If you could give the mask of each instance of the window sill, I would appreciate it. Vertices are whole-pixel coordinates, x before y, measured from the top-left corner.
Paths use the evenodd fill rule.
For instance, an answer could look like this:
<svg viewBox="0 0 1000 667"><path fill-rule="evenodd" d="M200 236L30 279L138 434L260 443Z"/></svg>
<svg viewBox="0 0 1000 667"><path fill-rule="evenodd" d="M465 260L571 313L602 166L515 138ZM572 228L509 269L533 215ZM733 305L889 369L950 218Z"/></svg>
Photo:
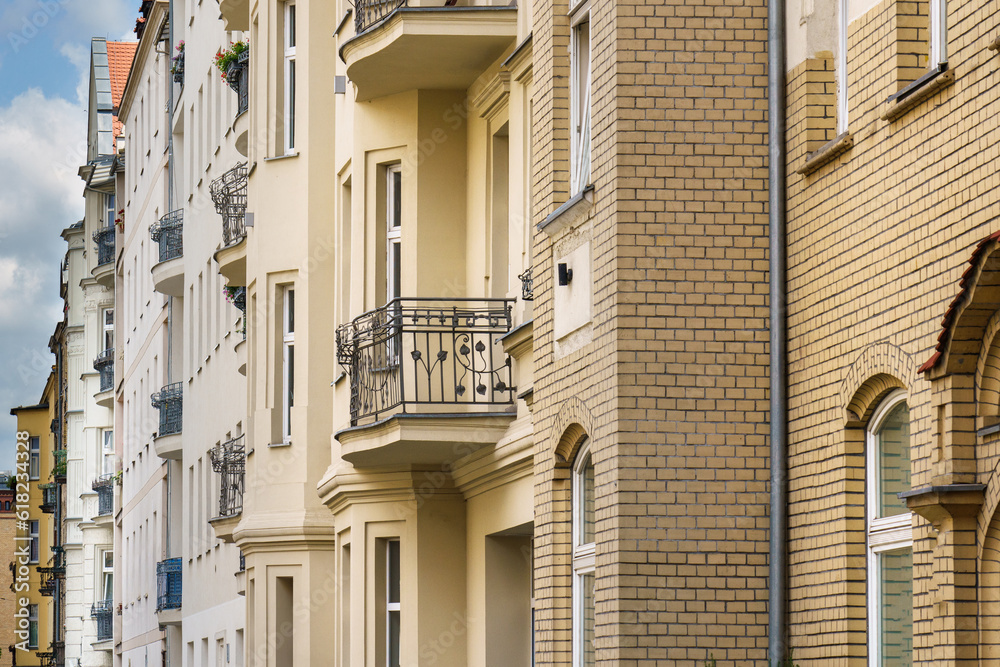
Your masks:
<svg viewBox="0 0 1000 667"><path fill-rule="evenodd" d="M894 121L938 91L953 83L955 76L954 71L945 63L930 70L925 74L898 92L888 98L883 107L881 118L890 122Z"/></svg>
<svg viewBox="0 0 1000 667"><path fill-rule="evenodd" d="M553 236L566 227L575 226L588 216L593 204L594 196L594 185L589 185L572 197L544 220L536 226L539 231L545 231L549 236Z"/></svg>
<svg viewBox="0 0 1000 667"><path fill-rule="evenodd" d="M298 152L291 153L269 157L263 159L264 162L268 162L287 159L291 158L295 158L299 156Z"/></svg>
<svg viewBox="0 0 1000 667"><path fill-rule="evenodd" d="M826 164L832 161L837 157L853 147L853 136L849 131L841 134L808 156L805 163L796 172L804 176L810 175Z"/></svg>

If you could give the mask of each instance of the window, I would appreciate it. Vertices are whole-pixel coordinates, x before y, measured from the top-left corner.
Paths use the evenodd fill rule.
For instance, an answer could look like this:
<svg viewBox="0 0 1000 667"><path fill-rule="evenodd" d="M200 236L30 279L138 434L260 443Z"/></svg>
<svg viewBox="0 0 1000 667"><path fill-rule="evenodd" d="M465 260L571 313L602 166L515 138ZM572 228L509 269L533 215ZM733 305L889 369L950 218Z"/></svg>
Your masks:
<svg viewBox="0 0 1000 667"><path fill-rule="evenodd" d="M113 430L109 429L102 430L102 475L109 475L115 473L115 454L114 447Z"/></svg>
<svg viewBox="0 0 1000 667"><path fill-rule="evenodd" d="M102 552L102 558L103 566L102 570L101 591L103 594L103 600L109 601L113 599L114 585L114 555L112 550L107 550Z"/></svg>
<svg viewBox="0 0 1000 667"><path fill-rule="evenodd" d="M896 391L883 401L871 421L867 434L866 465L866 509L867 521L869 665L873 667L910 664L912 659L912 515L897 494L910 488L909 413L903 391Z"/></svg>
<svg viewBox="0 0 1000 667"><path fill-rule="evenodd" d="M112 349L114 348L114 308L102 310L103 344L102 351Z"/></svg>
<svg viewBox="0 0 1000 667"><path fill-rule="evenodd" d="M36 563L39 561L39 520L31 520L29 523L29 533L30 547L29 562Z"/></svg>
<svg viewBox="0 0 1000 667"><path fill-rule="evenodd" d="M387 302L401 297L401 227L402 199L401 166L397 164L387 168L387 180L386 191L387 195L386 218L387 258L386 266L387 270L386 280L387 290Z"/></svg>
<svg viewBox="0 0 1000 667"><path fill-rule="evenodd" d="M930 60L932 68L947 62L947 15L946 0L930 0Z"/></svg>
<svg viewBox="0 0 1000 667"><path fill-rule="evenodd" d="M571 73L570 92L571 114L571 193L578 193L589 184L591 173L591 67L590 12L589 2L585 2L571 16Z"/></svg>
<svg viewBox="0 0 1000 667"><path fill-rule="evenodd" d="M113 193L106 196L106 204L105 225L108 227L114 227L116 215L115 206L115 197Z"/></svg>
<svg viewBox="0 0 1000 667"><path fill-rule="evenodd" d="M584 442L573 469L572 480L572 527L573 545L572 564L573 570L572 609L573 667L590 667L595 665L594 642L594 624L595 612L594 595L595 573L595 474L589 444Z"/></svg>
<svg viewBox="0 0 1000 667"><path fill-rule="evenodd" d="M284 4L283 50L284 56L284 88L283 92L284 110L284 151L286 155L294 152L295 142L295 99L296 77L296 4L290 1Z"/></svg>
<svg viewBox="0 0 1000 667"><path fill-rule="evenodd" d="M400 617L401 613L400 604L400 541L396 539L386 540L386 617L385 621L386 633L386 667L400 667Z"/></svg>
<svg viewBox="0 0 1000 667"><path fill-rule="evenodd" d="M29 461L29 480L37 480L40 476L40 438L36 436L31 436L29 442L29 452L30 456Z"/></svg>
<svg viewBox="0 0 1000 667"><path fill-rule="evenodd" d="M847 0L840 0L838 11L838 50L835 70L837 89L837 100L836 119L837 125L836 132L838 136L846 132L848 127L848 95L847 72L847 51L848 11Z"/></svg>
<svg viewBox="0 0 1000 667"><path fill-rule="evenodd" d="M295 337L294 306L294 288L288 287L284 289L283 308L283 343L282 370L283 383L282 397L283 441L286 445L291 442L291 410L294 404L294 341Z"/></svg>
<svg viewBox="0 0 1000 667"><path fill-rule="evenodd" d="M29 604L29 615L28 619L29 623L29 628L28 647L31 649L38 649L38 604Z"/></svg>

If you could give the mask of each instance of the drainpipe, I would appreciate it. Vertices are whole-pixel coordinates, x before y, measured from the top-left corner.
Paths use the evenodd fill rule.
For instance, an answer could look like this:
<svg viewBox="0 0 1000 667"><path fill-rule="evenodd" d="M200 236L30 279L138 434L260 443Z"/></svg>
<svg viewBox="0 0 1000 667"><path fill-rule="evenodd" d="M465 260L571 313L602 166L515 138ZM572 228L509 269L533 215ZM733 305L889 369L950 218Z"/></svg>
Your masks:
<svg viewBox="0 0 1000 667"><path fill-rule="evenodd" d="M168 144L168 163L167 168L168 192L167 213L173 212L174 192L174 164L173 135L172 131L174 114L174 96L173 92L175 83L168 70L167 76L169 93L167 138ZM173 305L173 296L167 296L167 324L166 333L167 339L166 378L168 385L173 379L173 349L172 344L174 320ZM165 558L173 554L173 546L171 542L171 520L172 510L171 483L171 467L168 460L166 480L166 515L164 540L166 547ZM173 52L174 46L174 27L175 23L174 0L170 0L168 8L169 36L170 42L167 49L168 61Z"/></svg>
<svg viewBox="0 0 1000 667"><path fill-rule="evenodd" d="M776 665L787 656L787 546L788 538L787 515L787 402L786 286L785 135L786 116L785 109L786 72L785 43L785 0L768 0L768 33L769 239L770 423L770 504L768 665Z"/></svg>

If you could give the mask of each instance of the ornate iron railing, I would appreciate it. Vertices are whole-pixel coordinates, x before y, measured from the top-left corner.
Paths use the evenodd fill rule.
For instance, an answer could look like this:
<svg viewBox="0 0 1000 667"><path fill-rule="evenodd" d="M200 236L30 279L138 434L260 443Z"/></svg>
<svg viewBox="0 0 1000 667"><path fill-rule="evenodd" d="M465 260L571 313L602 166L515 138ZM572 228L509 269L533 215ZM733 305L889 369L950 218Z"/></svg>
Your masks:
<svg viewBox="0 0 1000 667"><path fill-rule="evenodd" d="M156 574L157 578L157 602L156 611L181 608L182 599L182 559L177 557L158 562Z"/></svg>
<svg viewBox="0 0 1000 667"><path fill-rule="evenodd" d="M101 266L113 262L115 257L115 226L109 226L103 227L93 233L93 239L97 246L97 266Z"/></svg>
<svg viewBox="0 0 1000 667"><path fill-rule="evenodd" d="M360 34L376 25L387 18L396 10L406 4L406 0L355 0L354 7L355 29L356 34Z"/></svg>
<svg viewBox="0 0 1000 667"><path fill-rule="evenodd" d="M52 597L55 593L56 581L64 579L65 575L65 566L61 565L55 565L48 567L38 567L37 570L40 576L40 581L38 591L41 595Z"/></svg>
<svg viewBox="0 0 1000 667"><path fill-rule="evenodd" d="M58 500L58 485L54 483L43 483L38 488L43 492L42 502L39 506L42 512L50 514L54 513Z"/></svg>
<svg viewBox="0 0 1000 667"><path fill-rule="evenodd" d="M169 435L182 432L182 414L183 382L178 382L167 385L151 396L152 407L159 409L159 436Z"/></svg>
<svg viewBox="0 0 1000 667"><path fill-rule="evenodd" d="M338 360L350 375L350 407L352 426L363 420L377 420L397 411L406 412L416 406L433 405L436 410L449 407L459 409L480 406L509 405L513 403L516 389L511 386L511 360L499 347L499 339L510 331L512 301L504 299L395 299L385 306L365 313L337 329Z"/></svg>
<svg viewBox="0 0 1000 667"><path fill-rule="evenodd" d="M245 458L244 436L243 435L216 446L209 451L214 471L221 474L221 482L219 504L219 516L226 517L238 515L242 512L245 477Z"/></svg>
<svg viewBox="0 0 1000 667"><path fill-rule="evenodd" d="M239 564L239 570L240 572L244 572L246 570L246 566L245 555L241 551L240 555Z"/></svg>
<svg viewBox="0 0 1000 667"><path fill-rule="evenodd" d="M44 652L36 651L35 654L39 662L39 667L62 667L62 663L57 662L55 652L49 651Z"/></svg>
<svg viewBox="0 0 1000 667"><path fill-rule="evenodd" d="M94 602L91 611L91 616L96 619L97 627L97 641L103 641L112 639L113 635L113 601L109 599Z"/></svg>
<svg viewBox="0 0 1000 667"><path fill-rule="evenodd" d="M60 484L66 482L67 459L67 453L66 449L54 450L53 455L54 463L51 475L55 483Z"/></svg>
<svg viewBox="0 0 1000 667"><path fill-rule="evenodd" d="M518 276L522 285L522 301L534 301L533 288L533 268L530 267Z"/></svg>
<svg viewBox="0 0 1000 667"><path fill-rule="evenodd" d="M176 56L172 57L173 64L172 69L173 81L183 85L184 81L185 51L181 47Z"/></svg>
<svg viewBox="0 0 1000 667"><path fill-rule="evenodd" d="M114 385L114 358L115 348L108 348L101 352L95 360L93 364L94 369L99 372L100 380L100 392L110 391Z"/></svg>
<svg viewBox="0 0 1000 667"><path fill-rule="evenodd" d="M170 212L160 218L157 222L150 226L150 235L152 240L158 243L159 249L159 261L163 262L183 256L183 209L178 209Z"/></svg>
<svg viewBox="0 0 1000 667"><path fill-rule="evenodd" d="M223 230L224 242L226 246L235 245L246 236L245 216L247 201L247 182L248 172L246 162L241 162L218 178L211 182L210 191L216 210L223 217Z"/></svg>
<svg viewBox="0 0 1000 667"><path fill-rule="evenodd" d="M111 474L104 474L92 483L92 489L98 493L98 516L105 516L109 515L113 512L114 500L114 476Z"/></svg>
<svg viewBox="0 0 1000 667"><path fill-rule="evenodd" d="M248 110L249 58L249 47L238 54L236 62L232 64L226 72L226 80L228 84L238 95L238 101L237 116Z"/></svg>

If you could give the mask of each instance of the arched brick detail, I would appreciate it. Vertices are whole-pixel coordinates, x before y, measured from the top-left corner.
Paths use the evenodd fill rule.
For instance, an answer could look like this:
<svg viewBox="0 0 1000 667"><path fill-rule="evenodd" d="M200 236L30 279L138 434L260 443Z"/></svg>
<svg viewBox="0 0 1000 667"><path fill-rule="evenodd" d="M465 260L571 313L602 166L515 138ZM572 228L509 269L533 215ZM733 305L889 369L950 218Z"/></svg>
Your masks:
<svg viewBox="0 0 1000 667"><path fill-rule="evenodd" d="M1000 309L991 318L986 328L982 346L977 364L975 385L976 389L977 416L981 418L986 417L995 417L1000 415L1000 335Z"/></svg>
<svg viewBox="0 0 1000 667"><path fill-rule="evenodd" d="M986 484L982 507L980 511L977 528L977 542L979 546L979 558L981 563L985 558L985 551L990 532L1000 525L1000 485L1000 459L998 459L993 470L985 473L983 480ZM1000 539L1000 533L997 533L998 539ZM1000 596L997 601L1000 602Z"/></svg>
<svg viewBox="0 0 1000 667"><path fill-rule="evenodd" d="M861 427L866 423L882 398L894 389L911 387L916 378L916 366L911 358L899 347L885 341L867 346L848 371L840 390L841 404L845 409L844 419L847 427Z"/></svg>
<svg viewBox="0 0 1000 667"><path fill-rule="evenodd" d="M561 405L554 424L552 449L556 467L568 466L572 461L577 449L586 435L593 436L594 432L593 415L588 406L576 396L567 400Z"/></svg>
<svg viewBox="0 0 1000 667"><path fill-rule="evenodd" d="M1000 514L996 513L997 501L996 483L991 483L991 488L987 489L986 503L990 505L989 513L984 516L989 517L983 524L979 541L980 551L978 560L979 588L979 632L980 656L985 660L980 664L996 664L995 657L1000 655ZM994 658L990 661L984 658ZM994 473L993 480L997 479Z"/></svg>

